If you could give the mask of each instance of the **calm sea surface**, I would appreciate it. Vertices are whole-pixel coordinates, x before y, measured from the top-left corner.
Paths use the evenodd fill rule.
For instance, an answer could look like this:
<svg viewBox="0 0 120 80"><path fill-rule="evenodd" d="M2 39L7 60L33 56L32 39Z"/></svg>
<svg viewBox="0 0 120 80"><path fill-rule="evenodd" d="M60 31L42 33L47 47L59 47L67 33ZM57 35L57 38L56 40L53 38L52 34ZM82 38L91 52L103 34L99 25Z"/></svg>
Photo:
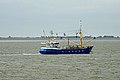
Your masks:
<svg viewBox="0 0 120 80"><path fill-rule="evenodd" d="M0 40L0 80L120 80L120 40L96 40L91 54L85 54L63 55L42 55L38 52L40 47L41 47L40 43L43 42L40 40Z"/></svg>

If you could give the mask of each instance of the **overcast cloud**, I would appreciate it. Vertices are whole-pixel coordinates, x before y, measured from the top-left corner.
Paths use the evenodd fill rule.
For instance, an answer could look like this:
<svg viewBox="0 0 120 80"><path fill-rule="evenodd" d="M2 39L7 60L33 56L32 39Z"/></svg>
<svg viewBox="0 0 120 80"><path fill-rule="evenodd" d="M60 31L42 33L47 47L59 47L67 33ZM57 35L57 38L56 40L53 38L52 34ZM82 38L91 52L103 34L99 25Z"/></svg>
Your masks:
<svg viewBox="0 0 120 80"><path fill-rule="evenodd" d="M45 30L47 35L48 33L49 35L49 31L52 30L56 32L63 32L75 30L79 29L79 21L82 20L83 28L83 32L85 32L85 35L90 35L94 36L103 35L109 35L120 36L120 0L0 0L0 36L39 36L43 35L43 30Z"/></svg>

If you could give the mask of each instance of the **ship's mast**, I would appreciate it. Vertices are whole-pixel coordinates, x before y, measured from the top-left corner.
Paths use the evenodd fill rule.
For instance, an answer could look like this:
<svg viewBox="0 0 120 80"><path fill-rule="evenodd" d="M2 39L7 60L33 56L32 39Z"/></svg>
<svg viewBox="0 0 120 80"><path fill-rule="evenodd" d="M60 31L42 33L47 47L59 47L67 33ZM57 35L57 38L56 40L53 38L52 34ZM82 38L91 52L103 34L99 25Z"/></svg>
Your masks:
<svg viewBox="0 0 120 80"><path fill-rule="evenodd" d="M82 26L82 20L80 20L80 33L79 31L80 37L80 48L82 48L82 28L81 30Z"/></svg>

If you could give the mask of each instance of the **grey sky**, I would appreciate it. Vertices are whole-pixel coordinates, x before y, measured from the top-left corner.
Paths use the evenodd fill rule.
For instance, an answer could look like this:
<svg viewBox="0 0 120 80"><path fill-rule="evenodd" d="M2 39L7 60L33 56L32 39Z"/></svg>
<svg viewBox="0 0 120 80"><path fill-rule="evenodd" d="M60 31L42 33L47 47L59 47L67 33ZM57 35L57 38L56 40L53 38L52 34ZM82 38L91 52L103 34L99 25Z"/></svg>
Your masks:
<svg viewBox="0 0 120 80"><path fill-rule="evenodd" d="M75 30L79 29L79 21L82 20L83 27L83 31L85 34L86 35L98 36L99 35L109 35L120 36L120 0L0 0L0 36L39 36L43 35L43 30L45 30L47 35L48 33L49 35L50 30L52 30L55 32L63 32Z"/></svg>

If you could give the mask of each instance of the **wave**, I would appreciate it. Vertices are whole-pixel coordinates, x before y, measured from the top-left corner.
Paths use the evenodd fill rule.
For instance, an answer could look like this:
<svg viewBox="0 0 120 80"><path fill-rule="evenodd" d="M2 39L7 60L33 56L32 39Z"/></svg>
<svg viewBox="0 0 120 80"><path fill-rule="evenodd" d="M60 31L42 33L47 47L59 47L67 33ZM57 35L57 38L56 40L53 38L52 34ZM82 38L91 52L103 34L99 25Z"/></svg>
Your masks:
<svg viewBox="0 0 120 80"><path fill-rule="evenodd" d="M21 56L22 55L26 56L29 55L27 56L32 55L41 55L38 53L0 53L1 57L2 55L5 56Z"/></svg>

